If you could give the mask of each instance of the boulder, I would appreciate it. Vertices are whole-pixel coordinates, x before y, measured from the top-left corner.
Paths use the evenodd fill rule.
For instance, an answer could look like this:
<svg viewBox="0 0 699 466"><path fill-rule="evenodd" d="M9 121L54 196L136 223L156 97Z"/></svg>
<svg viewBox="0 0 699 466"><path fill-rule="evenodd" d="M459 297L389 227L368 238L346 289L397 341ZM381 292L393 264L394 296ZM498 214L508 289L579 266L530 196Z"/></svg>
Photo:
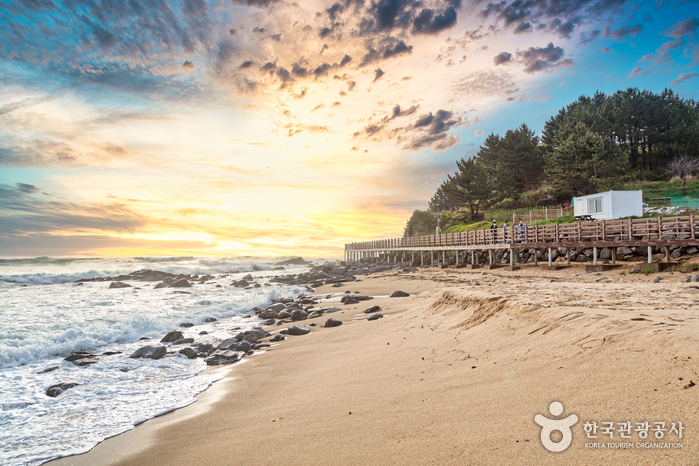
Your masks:
<svg viewBox="0 0 699 466"><path fill-rule="evenodd" d="M156 284L153 289L157 289L166 288L169 286L163 282L159 282L161 283Z"/></svg>
<svg viewBox="0 0 699 466"><path fill-rule="evenodd" d="M330 318L325 322L324 327L327 328L328 328L340 326L343 324L340 320L332 318Z"/></svg>
<svg viewBox="0 0 699 466"><path fill-rule="evenodd" d="M400 297L406 297L411 296L407 293L399 290L395 291L390 295L391 298Z"/></svg>
<svg viewBox="0 0 699 466"><path fill-rule="evenodd" d="M257 271L262 271L265 270L261 267L255 264L253 264L253 271L259 272Z"/></svg>
<svg viewBox="0 0 699 466"><path fill-rule="evenodd" d="M287 319L291 317L292 313L287 310L282 310L284 311L279 312L276 317L279 319Z"/></svg>
<svg viewBox="0 0 699 466"><path fill-rule="evenodd" d="M631 255L635 253L630 249L631 248L626 247L617 247L617 255L624 255L622 256Z"/></svg>
<svg viewBox="0 0 699 466"><path fill-rule="evenodd" d="M369 316L368 316L367 320L370 321L376 320L384 317L383 316L383 315L379 313L374 313Z"/></svg>
<svg viewBox="0 0 699 466"><path fill-rule="evenodd" d="M198 357L198 353L194 349L190 347L186 347L186 348L181 349L177 352L184 355L189 359L194 359Z"/></svg>
<svg viewBox="0 0 699 466"><path fill-rule="evenodd" d="M248 274L243 277L242 276L242 280L251 281L255 278L250 274Z"/></svg>
<svg viewBox="0 0 699 466"><path fill-rule="evenodd" d="M47 388L46 392L45 392L47 396L55 398L61 394L65 391L76 386L82 385L78 383L60 383L51 386Z"/></svg>
<svg viewBox="0 0 699 466"><path fill-rule="evenodd" d="M634 268L628 273L633 274L637 274L641 272L642 271L638 268Z"/></svg>
<svg viewBox="0 0 699 466"><path fill-rule="evenodd" d="M381 307L377 305L375 305L368 308L364 311L364 313L369 314L380 311L381 309Z"/></svg>
<svg viewBox="0 0 699 466"><path fill-rule="evenodd" d="M172 345L175 346L173 345L189 344L194 342L194 338L182 338L184 339L179 339L173 342Z"/></svg>
<svg viewBox="0 0 699 466"><path fill-rule="evenodd" d="M83 351L76 351L78 352L73 352L63 360L70 362L74 362L81 359L95 357L98 355L89 352Z"/></svg>
<svg viewBox="0 0 699 466"><path fill-rule="evenodd" d="M57 365L53 365L55 366L49 366L38 372L37 372L38 374L50 372L57 370L60 367Z"/></svg>
<svg viewBox="0 0 699 466"><path fill-rule="evenodd" d="M242 288L248 287L249 285L249 283L245 280L241 280L231 283L231 286Z"/></svg>
<svg viewBox="0 0 699 466"><path fill-rule="evenodd" d="M192 287L192 286L185 278L178 280L171 284L170 287L180 288L181 287Z"/></svg>
<svg viewBox="0 0 699 466"><path fill-rule="evenodd" d="M293 257L293 258L283 261L275 263L274 265L307 265L305 260L304 260L300 257Z"/></svg>
<svg viewBox="0 0 699 466"><path fill-rule="evenodd" d="M686 251L687 254L691 255L695 254L699 252L699 248L692 246L693 247L689 247Z"/></svg>
<svg viewBox="0 0 699 466"><path fill-rule="evenodd" d="M289 327L287 330L286 334L294 336L297 335L304 335L310 332L310 328L308 326L300 325L294 325L296 326Z"/></svg>
<svg viewBox="0 0 699 466"><path fill-rule="evenodd" d="M194 324L189 322L184 322L179 325L179 327L184 328L189 328L194 326Z"/></svg>
<svg viewBox="0 0 699 466"><path fill-rule="evenodd" d="M332 287L340 287L344 286L343 283L339 282L337 282L333 284Z"/></svg>
<svg viewBox="0 0 699 466"><path fill-rule="evenodd" d="M276 342L285 340L285 339L284 335L278 334L277 334L268 341L272 342Z"/></svg>
<svg viewBox="0 0 699 466"><path fill-rule="evenodd" d="M347 305L354 304L358 304L359 302L359 301L351 297L347 298L349 299L343 300L343 304Z"/></svg>
<svg viewBox="0 0 699 466"><path fill-rule="evenodd" d="M295 321L303 320L307 318L307 312L301 309L296 309L291 312L291 319Z"/></svg>
<svg viewBox="0 0 699 466"><path fill-rule="evenodd" d="M148 345L150 346L145 346L137 350L128 357L130 358L141 358L160 359L167 354L167 348L162 345Z"/></svg>
<svg viewBox="0 0 699 466"><path fill-rule="evenodd" d="M118 281L114 281L110 283L109 289L118 288L126 288L131 287L131 285Z"/></svg>
<svg viewBox="0 0 699 466"><path fill-rule="evenodd" d="M231 350L218 350L210 356L205 359L205 363L211 366L227 364L235 363L236 362L244 357L245 353L235 351Z"/></svg>
<svg viewBox="0 0 699 466"><path fill-rule="evenodd" d="M182 332L176 330L168 333L159 341L162 343L170 343L184 338L184 336Z"/></svg>
<svg viewBox="0 0 699 466"><path fill-rule="evenodd" d="M96 356L92 356L94 357L89 357L81 359L78 360L74 362L74 364L81 367L97 363L100 359Z"/></svg>
<svg viewBox="0 0 699 466"><path fill-rule="evenodd" d="M611 249L607 248L601 248L598 253L598 259L603 260L610 260L611 258Z"/></svg>
<svg viewBox="0 0 699 466"><path fill-rule="evenodd" d="M215 322L218 320L216 318L212 317L208 317L203 321L208 323Z"/></svg>

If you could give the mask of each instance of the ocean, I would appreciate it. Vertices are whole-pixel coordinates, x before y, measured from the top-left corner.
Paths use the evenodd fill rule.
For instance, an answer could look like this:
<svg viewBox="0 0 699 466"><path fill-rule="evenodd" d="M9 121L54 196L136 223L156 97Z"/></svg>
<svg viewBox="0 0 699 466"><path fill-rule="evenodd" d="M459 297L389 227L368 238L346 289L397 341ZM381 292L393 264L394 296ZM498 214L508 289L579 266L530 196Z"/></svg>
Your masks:
<svg viewBox="0 0 699 466"><path fill-rule="evenodd" d="M170 355L158 360L128 358L136 349L159 340L168 332L177 329L201 343L214 343L261 324L251 311L255 307L265 308L275 299L297 297L306 287L268 284L273 275L296 274L308 271L308 265L285 266L286 271L272 270L275 260L194 257L93 259L56 259L42 258L0 260L0 461L2 465L37 465L54 458L86 452L104 439L126 431L143 421L194 402L195 396L217 381L216 377L201 372L207 367L202 358L188 359L183 355ZM183 289L166 288L154 289L155 282L125 281L131 288L108 289L111 282L74 283L80 279L123 275L145 269L180 274L214 275L215 279ZM100 355L97 363L81 367L63 359L73 351L88 351ZM46 388L59 383L80 383L54 399L46 395ZM236 288L229 285L249 273L261 287L248 289ZM194 323L191 328L179 328L183 322ZM43 371L54 366L59 368L48 372Z"/></svg>

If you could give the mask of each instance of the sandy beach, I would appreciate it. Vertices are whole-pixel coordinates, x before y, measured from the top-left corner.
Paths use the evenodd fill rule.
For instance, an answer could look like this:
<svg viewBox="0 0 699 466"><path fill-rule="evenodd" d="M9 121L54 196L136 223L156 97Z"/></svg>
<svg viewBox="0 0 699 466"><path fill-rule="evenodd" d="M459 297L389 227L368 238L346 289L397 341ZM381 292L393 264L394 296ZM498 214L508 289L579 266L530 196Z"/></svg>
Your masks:
<svg viewBox="0 0 699 466"><path fill-rule="evenodd" d="M48 463L66 465L225 465L237 463L317 465L332 464L696 464L699 460L699 386L683 388L699 381L699 351L697 305L699 283L684 283L687 275L677 272L646 275L627 273L635 264L628 263L622 268L595 274L575 266L565 270L544 271L542 267L525 267L518 271L444 270L426 268L410 274L378 273L336 289L328 285L316 289L316 296L347 291L376 297L372 300L342 307L342 311L303 322L317 324L308 335L293 336L237 364L215 369L226 377L199 396L197 403L138 426L131 431L101 443L89 453ZM572 444L559 454L546 451L540 439L541 427L533 421L537 413L554 419L547 409L554 400L564 404L563 418L576 414ZM365 308L379 304L384 318L367 322ZM322 328L329 316L344 321L342 327ZM597 423L596 438L588 438L583 425ZM645 422L651 425L645 440L635 425ZM388 298L396 290L408 291L410 298ZM613 423L612 438L601 430L605 422ZM627 439L619 424L633 423ZM670 427L682 422L682 438ZM273 333L288 326L268 328ZM556 431L551 440L561 440Z"/></svg>

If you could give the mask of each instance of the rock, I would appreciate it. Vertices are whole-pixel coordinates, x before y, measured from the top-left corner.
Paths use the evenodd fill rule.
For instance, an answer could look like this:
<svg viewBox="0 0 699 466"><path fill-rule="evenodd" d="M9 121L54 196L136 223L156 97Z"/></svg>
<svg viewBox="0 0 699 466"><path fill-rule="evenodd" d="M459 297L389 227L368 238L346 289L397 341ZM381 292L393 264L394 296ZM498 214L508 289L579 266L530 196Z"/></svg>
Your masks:
<svg viewBox="0 0 699 466"><path fill-rule="evenodd" d="M118 288L126 288L131 287L131 285L118 281L112 281L114 282L110 283L109 289Z"/></svg>
<svg viewBox="0 0 699 466"><path fill-rule="evenodd" d="M249 351L253 347L251 342L246 340L241 341L237 341L234 339L228 339L218 345L219 350L220 349L245 352Z"/></svg>
<svg viewBox="0 0 699 466"><path fill-rule="evenodd" d="M47 396L55 398L61 394L65 391L71 388L82 385L78 383L60 383L51 386L47 388L46 392L45 392Z"/></svg>
<svg viewBox="0 0 699 466"><path fill-rule="evenodd" d="M278 262L274 264L275 266L280 265L307 265L306 261L304 260L300 257L294 257L292 258L284 261Z"/></svg>
<svg viewBox="0 0 699 466"><path fill-rule="evenodd" d="M234 363L241 359L245 353L229 350L222 351L218 350L212 354L212 355L205 359L205 363L210 366L217 365L229 364Z"/></svg>
<svg viewBox="0 0 699 466"><path fill-rule="evenodd" d="M203 321L208 323L215 322L218 320L216 318L212 317L208 317Z"/></svg>
<svg viewBox="0 0 699 466"><path fill-rule="evenodd" d="M377 305L375 305L368 308L364 311L364 313L369 314L380 311L381 309L381 307Z"/></svg>
<svg viewBox="0 0 699 466"><path fill-rule="evenodd" d="M253 271L260 272L258 271L262 271L265 270L261 267L255 264L253 264Z"/></svg>
<svg viewBox="0 0 699 466"><path fill-rule="evenodd" d="M359 302L359 301L353 298L349 298L345 300L343 300L343 303L346 305L354 304L358 304Z"/></svg>
<svg viewBox="0 0 699 466"><path fill-rule="evenodd" d="M45 368L37 373L38 374L50 372L57 370L60 367L57 365L53 365L55 366L50 366Z"/></svg>
<svg viewBox="0 0 699 466"><path fill-rule="evenodd" d="M641 272L642 271L638 268L634 268L628 273L633 274L637 274Z"/></svg>
<svg viewBox="0 0 699 466"><path fill-rule="evenodd" d="M274 325L276 321L275 322L275 318L269 318L263 322L263 325L268 326Z"/></svg>
<svg viewBox="0 0 699 466"><path fill-rule="evenodd" d="M271 347L271 345L270 344L263 343L255 345L254 350L259 350L259 349Z"/></svg>
<svg viewBox="0 0 699 466"><path fill-rule="evenodd" d="M687 276L685 279L686 284L687 283L691 283L692 282L692 278L691 276Z"/></svg>
<svg viewBox="0 0 699 466"><path fill-rule="evenodd" d="M671 256L672 258L677 259L681 257L682 255L682 250L683 249L679 248L673 251L672 250Z"/></svg>
<svg viewBox="0 0 699 466"><path fill-rule="evenodd" d="M284 335L280 334L277 334L268 341L272 342L276 342L285 340L285 339Z"/></svg>
<svg viewBox="0 0 699 466"><path fill-rule="evenodd" d="M299 309L295 309L295 310L291 312L291 319L295 321L303 320L307 318L307 312L303 310Z"/></svg>
<svg viewBox="0 0 699 466"><path fill-rule="evenodd" d="M330 318L325 322L324 327L327 328L328 328L340 326L343 324L340 320L332 318Z"/></svg>
<svg viewBox="0 0 699 466"><path fill-rule="evenodd" d="M181 339L185 337L184 336L182 332L176 330L168 333L159 341L162 343L170 343Z"/></svg>
<svg viewBox="0 0 699 466"><path fill-rule="evenodd" d="M89 357L81 359L78 360L74 362L74 364L81 367L97 363L100 359L96 356L92 356L94 357Z"/></svg>
<svg viewBox="0 0 699 466"><path fill-rule="evenodd" d="M300 325L294 325L296 326L289 327L287 330L286 334L291 335L304 335L310 332L310 328L308 326Z"/></svg>
<svg viewBox="0 0 699 466"><path fill-rule="evenodd" d="M270 311L279 312L285 309L286 308L284 304L284 303L279 302L281 303L276 303L267 307L265 310Z"/></svg>
<svg viewBox="0 0 699 466"><path fill-rule="evenodd" d="M194 359L198 357L198 353L192 348L191 347L187 347L182 349L181 349L177 352L184 355L189 359Z"/></svg>
<svg viewBox="0 0 699 466"><path fill-rule="evenodd" d="M89 352L81 351L76 351L78 352L73 352L63 360L70 362L74 362L81 359L88 358L97 357L97 355Z"/></svg>
<svg viewBox="0 0 699 466"><path fill-rule="evenodd" d="M630 248L626 247L617 247L617 255L630 255L634 254L632 250Z"/></svg>
<svg viewBox="0 0 699 466"><path fill-rule="evenodd" d="M694 282L699 282L699 275L695 275L694 278Z"/></svg>
<svg viewBox="0 0 699 466"><path fill-rule="evenodd" d="M343 283L339 282L336 282L336 283L331 286L334 287L340 287L344 286Z"/></svg>
<svg viewBox="0 0 699 466"><path fill-rule="evenodd" d="M192 287L192 285L185 279L180 279L171 284L170 287L180 288L183 287Z"/></svg>
<svg viewBox="0 0 699 466"><path fill-rule="evenodd" d="M157 289L166 288L169 286L163 282L156 284L153 289Z"/></svg>
<svg viewBox="0 0 699 466"><path fill-rule="evenodd" d="M184 338L175 341L171 344L174 346L174 345L189 344L194 342L194 338Z"/></svg>
<svg viewBox="0 0 699 466"><path fill-rule="evenodd" d="M279 312L276 317L279 319L287 319L291 317L291 312L287 311L289 310L284 310L280 312Z"/></svg>
<svg viewBox="0 0 699 466"><path fill-rule="evenodd" d="M598 259L603 260L610 260L611 258L611 249L607 248L601 248L599 251Z"/></svg>
<svg viewBox="0 0 699 466"><path fill-rule="evenodd" d="M691 255L695 254L699 252L699 248L693 246L688 248L687 247L686 253L690 255Z"/></svg>
<svg viewBox="0 0 699 466"><path fill-rule="evenodd" d="M382 314L378 313L373 313L366 319L369 321L371 321L379 319L384 317Z"/></svg>
<svg viewBox="0 0 699 466"><path fill-rule="evenodd" d="M241 280L231 283L231 286L242 288L248 287L249 285L249 283L245 280Z"/></svg>
<svg viewBox="0 0 699 466"><path fill-rule="evenodd" d="M390 295L391 298L400 297L406 297L410 296L409 294L399 290L395 291Z"/></svg>
<svg viewBox="0 0 699 466"><path fill-rule="evenodd" d="M658 283L665 278L663 277L658 276L654 278L654 283Z"/></svg>
<svg viewBox="0 0 699 466"><path fill-rule="evenodd" d="M101 354L104 356L109 356L113 355L122 354L122 352L120 351L108 351Z"/></svg>
<svg viewBox="0 0 699 466"><path fill-rule="evenodd" d="M199 335L208 335L208 332L206 331L203 331L199 332Z"/></svg>
<svg viewBox="0 0 699 466"><path fill-rule="evenodd" d="M152 345L148 346L145 346L137 350L128 357L130 358L141 358L160 359L167 354L167 348L162 345Z"/></svg>
<svg viewBox="0 0 699 466"><path fill-rule="evenodd" d="M189 328L194 326L194 324L189 322L184 322L179 325L179 327L185 328Z"/></svg>

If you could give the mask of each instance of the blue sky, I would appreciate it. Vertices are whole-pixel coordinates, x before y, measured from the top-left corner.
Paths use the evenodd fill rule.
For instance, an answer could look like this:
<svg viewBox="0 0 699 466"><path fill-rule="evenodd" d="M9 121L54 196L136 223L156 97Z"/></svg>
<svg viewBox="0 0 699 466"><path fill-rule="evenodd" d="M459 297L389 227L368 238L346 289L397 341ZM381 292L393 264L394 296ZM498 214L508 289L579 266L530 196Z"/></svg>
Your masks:
<svg viewBox="0 0 699 466"><path fill-rule="evenodd" d="M699 82L699 1L553 0L479 1L457 0L350 0L334 1L236 0L118 1L0 0L0 257L49 255L80 256L182 254L236 255L243 254L340 257L344 242L399 235L412 210L426 207L427 201L458 159L474 155L488 133L503 133L524 123L539 133L547 119L579 96L634 87L658 92L670 87L684 98L696 99Z"/></svg>

